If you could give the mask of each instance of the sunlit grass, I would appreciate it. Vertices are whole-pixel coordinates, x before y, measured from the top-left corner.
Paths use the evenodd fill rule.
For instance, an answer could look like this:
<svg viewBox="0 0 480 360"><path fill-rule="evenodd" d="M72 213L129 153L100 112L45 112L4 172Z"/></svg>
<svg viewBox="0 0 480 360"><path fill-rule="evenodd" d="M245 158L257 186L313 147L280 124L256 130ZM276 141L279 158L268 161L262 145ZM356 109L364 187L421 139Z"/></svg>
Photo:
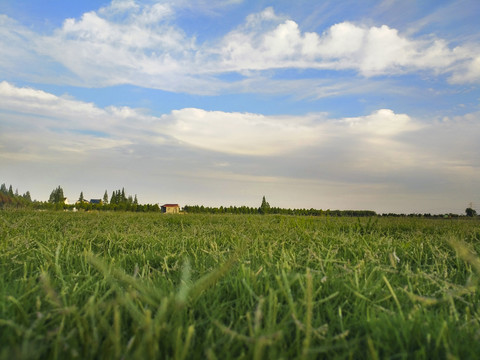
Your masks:
<svg viewBox="0 0 480 360"><path fill-rule="evenodd" d="M320 217L205 215L166 216L158 214L21 212L0 212L0 357L4 359L87 358L146 358L201 359L250 358L258 359L323 358L476 358L480 352L480 317L478 288L480 237L480 222L471 220L377 219L326 218Z"/></svg>

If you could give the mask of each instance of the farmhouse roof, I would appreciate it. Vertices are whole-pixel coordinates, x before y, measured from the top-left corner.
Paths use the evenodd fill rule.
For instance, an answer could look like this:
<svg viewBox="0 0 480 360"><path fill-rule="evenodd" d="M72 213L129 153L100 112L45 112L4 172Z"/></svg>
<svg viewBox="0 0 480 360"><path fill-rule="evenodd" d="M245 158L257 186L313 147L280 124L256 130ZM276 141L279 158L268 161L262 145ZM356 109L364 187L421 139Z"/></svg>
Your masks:
<svg viewBox="0 0 480 360"><path fill-rule="evenodd" d="M179 205L177 204L165 204L160 207L179 207Z"/></svg>

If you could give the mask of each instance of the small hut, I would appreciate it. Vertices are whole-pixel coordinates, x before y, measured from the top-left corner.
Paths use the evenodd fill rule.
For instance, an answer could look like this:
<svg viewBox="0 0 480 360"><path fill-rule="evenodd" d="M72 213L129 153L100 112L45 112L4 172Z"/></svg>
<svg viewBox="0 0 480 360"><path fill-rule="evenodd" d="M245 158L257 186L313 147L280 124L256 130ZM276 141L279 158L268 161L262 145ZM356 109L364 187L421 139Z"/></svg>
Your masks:
<svg viewBox="0 0 480 360"><path fill-rule="evenodd" d="M165 204L161 206L161 211L162 213L173 214L177 214L180 212L180 208L178 204Z"/></svg>

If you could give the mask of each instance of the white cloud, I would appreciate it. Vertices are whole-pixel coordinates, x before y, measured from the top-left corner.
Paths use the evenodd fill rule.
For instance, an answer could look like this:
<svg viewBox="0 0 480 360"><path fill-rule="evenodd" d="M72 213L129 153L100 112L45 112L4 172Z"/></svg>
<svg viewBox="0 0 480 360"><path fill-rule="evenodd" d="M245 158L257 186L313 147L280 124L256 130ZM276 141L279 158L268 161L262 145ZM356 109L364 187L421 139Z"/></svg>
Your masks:
<svg viewBox="0 0 480 360"><path fill-rule="evenodd" d="M98 108L92 103L87 103L60 97L43 91L30 88L19 88L5 81L0 82L0 95L2 99L1 109L15 111L21 113L28 114L32 114L36 116L42 116L59 121L62 119L74 119L85 126L91 126L95 127L98 123L98 119L105 115L104 111Z"/></svg>
<svg viewBox="0 0 480 360"><path fill-rule="evenodd" d="M162 116L161 128L173 137L189 145L220 152L233 154L263 156L274 156L298 150L304 148L321 148L333 139L345 144L355 141L357 143L374 142L378 146L386 148L392 144L395 137L404 133L421 129L422 125L405 114L396 114L390 109L381 109L366 116L342 119L327 119L325 114L312 114L300 116L267 116L259 114L243 113L230 113L219 111L207 111L200 109L191 108L172 111L171 114Z"/></svg>
<svg viewBox="0 0 480 360"><path fill-rule="evenodd" d="M476 83L480 83L480 55L473 57L471 61L465 62L454 69L453 75L450 77L450 81L455 84Z"/></svg>
<svg viewBox="0 0 480 360"><path fill-rule="evenodd" d="M254 13L247 16L246 21L244 27L247 28L255 28L261 26L266 22L277 22L283 19L283 18L277 15L274 10L273 7L267 7L262 11L258 13Z"/></svg>
<svg viewBox="0 0 480 360"><path fill-rule="evenodd" d="M340 22L327 29L321 34L313 32L303 32L295 21L274 14L273 9L270 8L258 15L247 18L246 24L224 36L219 48L212 48L212 52L218 54L220 66L215 61L211 67L212 71L236 71L263 70L283 68L344 70L352 69L367 77L382 75L390 75L421 71L430 71L434 73L450 74L454 82L478 82L478 60L480 52L478 48L465 44L451 48L445 40L433 36L416 39L400 34L398 30L385 25L377 26L368 26L346 22Z"/></svg>
<svg viewBox="0 0 480 360"><path fill-rule="evenodd" d="M187 144L210 150L233 154L254 155L276 155L282 153L287 153L295 149L316 144L321 141L322 135L320 127L313 122L311 118L266 116L258 114L244 113L229 113L218 111L206 111L201 109L189 108L190 109L174 110L171 114L162 116L162 120L170 124L167 131L170 135Z"/></svg>
<svg viewBox="0 0 480 360"><path fill-rule="evenodd" d="M2 100L0 107L0 120L3 128L2 141L8 147L3 154L14 154L16 150L25 156L40 157L47 159L55 154L60 155L65 151L73 153L91 154L97 150L128 146L138 141L138 137L147 140L142 133L149 125L151 118L134 109L113 107L102 109L93 104L67 98L60 97L40 90L17 87L3 80L0 84L0 96Z"/></svg>
<svg viewBox="0 0 480 360"><path fill-rule="evenodd" d="M288 68L301 69L353 70L366 77L427 71L436 74L448 74L452 83L478 83L480 79L480 52L477 47L467 44L452 47L443 39L433 37L425 38L411 38L386 25L370 26L341 21L320 33L302 31L299 25L291 19L276 14L272 7L248 16L242 25L221 37L198 43L195 37L187 35L176 23L177 12L182 5L174 2L164 2L142 5L132 1L113 1L109 6L83 14L79 19L66 19L62 26L49 35L37 34L4 15L0 16L0 43L5 51L0 63L0 75L15 73L28 80L44 77L47 81L89 86L106 86L118 84L130 84L179 92L214 94L240 89L237 82L221 80L221 75L230 72L238 72L247 79L272 78L271 70ZM55 71L52 67L55 63L64 67ZM258 85L256 92L270 91ZM200 1L195 6L202 7L207 5Z"/></svg>
<svg viewBox="0 0 480 360"><path fill-rule="evenodd" d="M80 19L67 19L61 28L56 30L51 36L36 37L37 52L50 56L63 65L88 84L96 86L130 83L163 88L168 87L175 75L187 77L186 62L191 65L194 47L194 39L188 39L180 29L163 21L172 13L168 5L156 4L142 8L119 5L115 3L110 7L102 9L102 11L85 13ZM157 84L149 84L145 79L152 76ZM125 16L114 16L120 11L126 12Z"/></svg>
<svg viewBox="0 0 480 360"><path fill-rule="evenodd" d="M92 148L99 149L99 139L104 139L105 147L122 146L137 143L148 143L157 144L159 139L174 138L186 145L228 154L263 156L275 156L310 147L320 148L332 138L338 138L347 143L352 139L359 141L365 141L377 138L388 139L408 131L418 130L419 125L406 114L396 114L391 110L383 109L366 116L343 119L328 119L325 114L312 114L300 116L267 116L260 114L214 111L192 108L187 108L173 111L160 117L150 116L130 107L112 107L100 108L93 104L54 95L43 91L30 88L21 88L4 81L0 83L1 109L21 116L16 124L6 118L2 121L14 128L20 127L27 122L33 132L48 132L50 147L64 148L64 141L59 145L55 134L59 134L73 142L71 148L89 150L84 141L92 141Z"/></svg>
<svg viewBox="0 0 480 360"><path fill-rule="evenodd" d="M112 0L109 6L101 9L100 8L100 12L115 13L122 13L129 10L135 10L139 8L139 5L134 1L136 0Z"/></svg>
<svg viewBox="0 0 480 360"><path fill-rule="evenodd" d="M395 114L391 109L381 109L367 116L345 119L344 121L349 127L352 132L362 134L367 134L371 136L386 137L390 137L409 131L419 130L422 126L418 123L414 121L406 114Z"/></svg>
<svg viewBox="0 0 480 360"><path fill-rule="evenodd" d="M447 43L442 39L412 40L400 35L398 31L385 25L368 27L347 22L335 24L322 34L311 32L302 33L297 23L288 19L272 26L267 30L261 25L235 30L225 36L219 51L222 65L226 71L261 70L280 68L354 69L366 77L387 74L396 74L421 70L428 70L441 73L459 71L457 63L470 62L475 53L472 49L449 48Z"/></svg>

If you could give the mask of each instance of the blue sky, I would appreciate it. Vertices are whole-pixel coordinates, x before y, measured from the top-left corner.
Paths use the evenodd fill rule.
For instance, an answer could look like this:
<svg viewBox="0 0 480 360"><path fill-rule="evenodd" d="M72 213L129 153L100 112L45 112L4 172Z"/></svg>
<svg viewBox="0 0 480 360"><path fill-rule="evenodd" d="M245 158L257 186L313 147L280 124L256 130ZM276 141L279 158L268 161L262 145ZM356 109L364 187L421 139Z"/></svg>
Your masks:
<svg viewBox="0 0 480 360"><path fill-rule="evenodd" d="M435 1L386 0L380 1L170 1L1 1L0 8L0 151L1 182L14 185L22 192L29 190L34 198L45 200L57 185L61 185L72 202L81 194L94 198L125 186L127 193L137 194L140 202L215 205L241 205L258 206L264 194L272 206L335 209L370 209L382 212L463 212L470 202L480 207L480 88L480 4L477 0Z"/></svg>

